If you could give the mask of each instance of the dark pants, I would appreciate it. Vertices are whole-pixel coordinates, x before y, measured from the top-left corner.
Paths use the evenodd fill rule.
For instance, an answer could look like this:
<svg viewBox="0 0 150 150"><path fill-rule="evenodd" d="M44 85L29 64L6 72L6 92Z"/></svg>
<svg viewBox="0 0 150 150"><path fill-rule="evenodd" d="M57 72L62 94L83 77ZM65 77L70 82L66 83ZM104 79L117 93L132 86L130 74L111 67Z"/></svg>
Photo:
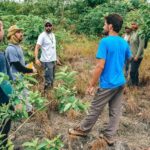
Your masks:
<svg viewBox="0 0 150 150"><path fill-rule="evenodd" d="M55 73L55 62L42 62L42 64L44 68L45 83L45 88L52 87L53 85Z"/></svg>
<svg viewBox="0 0 150 150"><path fill-rule="evenodd" d="M131 63L130 77L130 85L137 86L139 85L139 68L143 58L140 58L136 61L132 60Z"/></svg>

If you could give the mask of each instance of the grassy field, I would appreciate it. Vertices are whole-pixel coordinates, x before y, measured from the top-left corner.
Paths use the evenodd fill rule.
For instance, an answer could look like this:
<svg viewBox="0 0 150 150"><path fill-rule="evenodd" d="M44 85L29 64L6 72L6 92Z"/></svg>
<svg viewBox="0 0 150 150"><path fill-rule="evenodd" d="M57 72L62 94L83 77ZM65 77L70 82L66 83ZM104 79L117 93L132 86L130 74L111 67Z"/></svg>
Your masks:
<svg viewBox="0 0 150 150"><path fill-rule="evenodd" d="M140 68L140 84L139 88L127 88L124 96L123 107L123 114L121 118L120 127L117 133L119 140L127 142L131 149L138 150L148 150L148 147L150 147L150 105L149 101L150 95L150 65L149 61L150 55L150 45L145 51L145 55ZM43 112L37 113L15 134L16 138L14 139L15 145L20 145L24 142L32 139L37 137L41 138L45 137L50 138L54 137L58 134L67 135L68 128L79 122L83 118L85 114L76 112L71 110L67 113L63 114L59 114L57 110L58 102L54 99L52 90L42 94L49 99L48 100L52 102L48 107L48 110ZM77 71L76 81L77 95L83 102L91 101L92 97L85 94L85 90L87 86L91 76L91 72L93 69L96 62L95 57L96 52L99 39L95 39L91 40L83 36L76 37L73 42L68 44L64 43L63 46L64 48L61 54L62 63L63 65L57 67L57 70L66 65L72 70ZM102 129L102 125L107 122L108 118L108 113L106 108L102 115L92 130L92 134L96 135ZM39 84L34 87L43 93L43 79L42 75L41 68L38 68L39 75L37 77ZM13 124L12 133L19 125L23 122L18 122Z"/></svg>

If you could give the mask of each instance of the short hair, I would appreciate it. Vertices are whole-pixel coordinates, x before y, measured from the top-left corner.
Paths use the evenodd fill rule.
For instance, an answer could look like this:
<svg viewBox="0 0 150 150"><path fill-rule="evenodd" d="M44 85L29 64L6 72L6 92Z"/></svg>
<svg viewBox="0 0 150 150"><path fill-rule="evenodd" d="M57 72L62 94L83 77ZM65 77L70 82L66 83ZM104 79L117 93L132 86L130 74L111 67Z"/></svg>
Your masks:
<svg viewBox="0 0 150 150"><path fill-rule="evenodd" d="M117 14L111 14L107 16L106 15L105 19L107 23L108 24L112 24L113 28L114 31L118 33L121 29L123 24L123 20L121 16Z"/></svg>

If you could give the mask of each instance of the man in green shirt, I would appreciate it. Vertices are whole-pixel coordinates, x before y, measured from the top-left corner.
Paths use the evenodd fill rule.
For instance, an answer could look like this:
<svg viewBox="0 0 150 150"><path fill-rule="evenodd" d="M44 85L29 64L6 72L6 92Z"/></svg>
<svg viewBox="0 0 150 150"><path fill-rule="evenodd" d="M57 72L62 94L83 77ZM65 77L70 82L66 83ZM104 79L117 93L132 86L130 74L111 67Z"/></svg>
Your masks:
<svg viewBox="0 0 150 150"><path fill-rule="evenodd" d="M138 86L139 84L139 68L143 58L144 49L144 45L145 39L143 35L139 35L138 30L138 24L135 22L134 21L131 25L132 31L130 39L130 44L133 56L133 58L131 62L130 78L130 85L134 86Z"/></svg>

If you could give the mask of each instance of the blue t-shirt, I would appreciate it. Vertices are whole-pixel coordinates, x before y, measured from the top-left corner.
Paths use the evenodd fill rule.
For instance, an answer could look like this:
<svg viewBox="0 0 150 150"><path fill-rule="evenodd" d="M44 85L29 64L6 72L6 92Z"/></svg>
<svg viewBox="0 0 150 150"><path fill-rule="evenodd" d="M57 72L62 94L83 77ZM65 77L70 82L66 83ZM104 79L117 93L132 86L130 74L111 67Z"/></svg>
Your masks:
<svg viewBox="0 0 150 150"><path fill-rule="evenodd" d="M124 39L119 36L110 36L103 38L100 42L96 56L97 59L104 59L105 61L105 65L99 80L99 86L100 88L109 89L116 88L120 86L125 84L126 80L125 79L123 70L125 63L131 56L131 51L128 44Z"/></svg>

